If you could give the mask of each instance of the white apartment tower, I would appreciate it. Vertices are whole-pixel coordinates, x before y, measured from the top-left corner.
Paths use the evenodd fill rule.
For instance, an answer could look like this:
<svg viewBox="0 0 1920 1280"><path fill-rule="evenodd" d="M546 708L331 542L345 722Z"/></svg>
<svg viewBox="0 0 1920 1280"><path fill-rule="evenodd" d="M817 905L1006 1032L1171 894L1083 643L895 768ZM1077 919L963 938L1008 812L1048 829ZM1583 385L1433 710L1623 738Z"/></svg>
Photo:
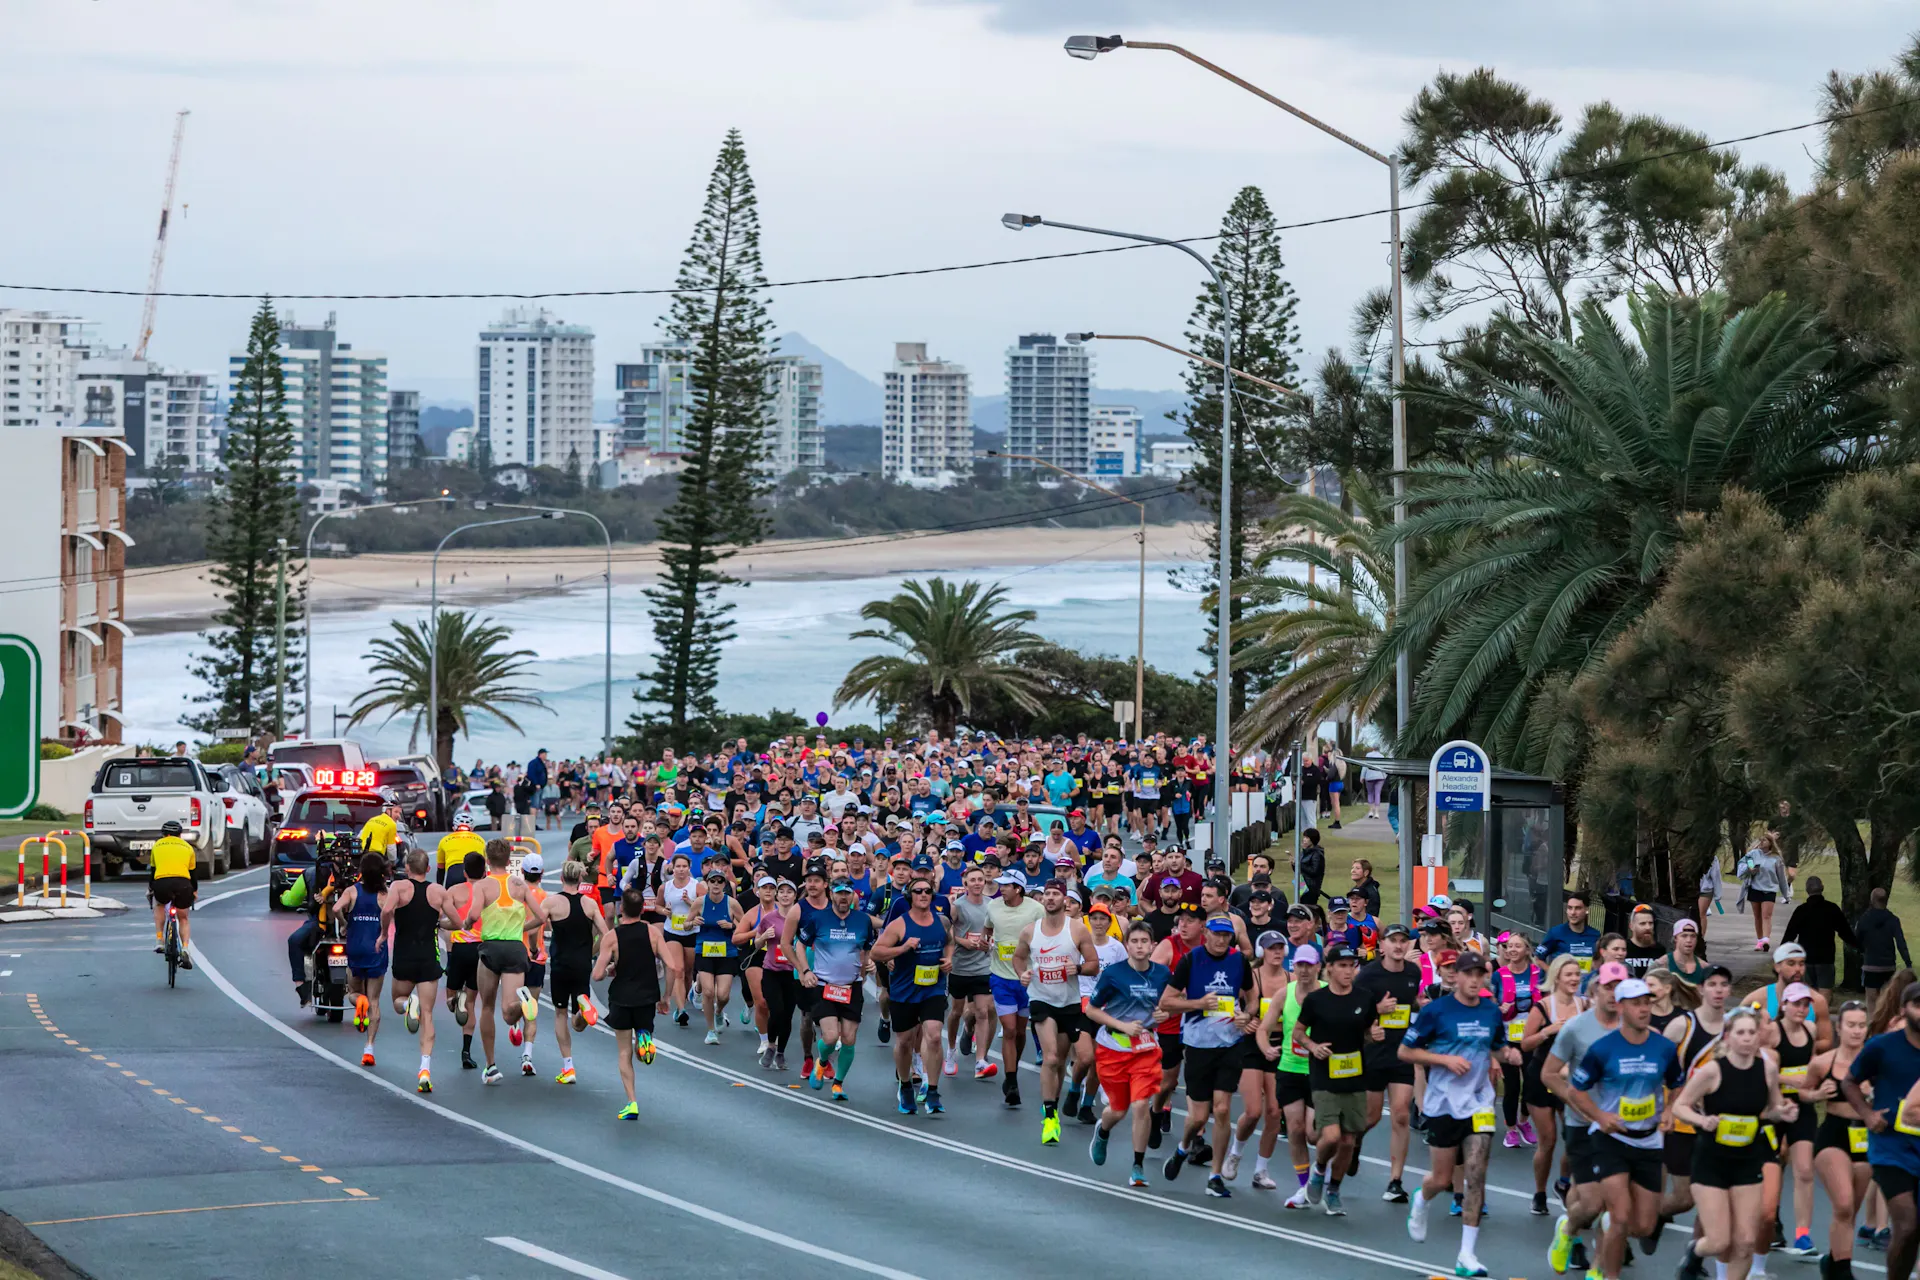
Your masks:
<svg viewBox="0 0 1920 1280"><path fill-rule="evenodd" d="M772 394L768 408L767 455L764 471L776 479L798 470L816 471L824 468L824 433L820 413L823 378L822 366L796 355L778 355L768 362L768 383Z"/></svg>
<svg viewBox="0 0 1920 1280"><path fill-rule="evenodd" d="M485 444L491 466L524 465L571 469L583 479L596 458L593 416L594 337L590 328L562 323L542 308L510 308L498 323L481 332L478 347L476 445Z"/></svg>
<svg viewBox="0 0 1920 1280"><path fill-rule="evenodd" d="M1132 477L1140 474L1139 441L1143 419L1134 406L1094 405L1090 412L1091 474L1096 477Z"/></svg>
<svg viewBox="0 0 1920 1280"><path fill-rule="evenodd" d="M1027 334L1007 351L1007 452L1039 458L1065 471L1083 475L1092 473L1091 422L1092 356L1084 345L1058 343L1052 334ZM1007 467L1011 474L1046 469L1010 456Z"/></svg>
<svg viewBox="0 0 1920 1280"><path fill-rule="evenodd" d="M86 322L74 316L36 310L0 309L0 426L55 426L80 413L77 390L79 366L88 353L81 329Z"/></svg>
<svg viewBox="0 0 1920 1280"><path fill-rule="evenodd" d="M907 482L969 477L973 470L973 444L969 373L962 365L928 358L926 342L896 342L894 366L886 372L881 471L886 478Z"/></svg>
<svg viewBox="0 0 1920 1280"><path fill-rule="evenodd" d="M279 348L285 388L285 410L294 432L295 452L288 469L299 484L334 492L350 490L370 499L384 492L388 467L387 424L387 357L383 354L354 350L350 344L338 341L336 316L331 312L323 325L302 325L290 314L282 316ZM238 383L246 360L245 352L233 352L229 360L229 390Z"/></svg>

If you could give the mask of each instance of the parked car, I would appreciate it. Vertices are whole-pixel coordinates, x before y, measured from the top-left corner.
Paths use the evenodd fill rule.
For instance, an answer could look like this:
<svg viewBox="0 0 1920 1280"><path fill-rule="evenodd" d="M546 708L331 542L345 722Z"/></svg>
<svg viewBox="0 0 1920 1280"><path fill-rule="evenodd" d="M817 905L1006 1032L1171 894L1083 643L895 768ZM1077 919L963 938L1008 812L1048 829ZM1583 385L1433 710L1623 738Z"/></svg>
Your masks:
<svg viewBox="0 0 1920 1280"><path fill-rule="evenodd" d="M255 773L268 799L274 823L278 824L287 801L300 792L313 786L313 767L295 763L274 763L254 766Z"/></svg>
<svg viewBox="0 0 1920 1280"><path fill-rule="evenodd" d="M391 795L400 803L405 820L412 829L419 831L444 830L439 821L445 810L444 793L435 783L431 774L424 771L420 765L409 761L378 761L372 766L375 787Z"/></svg>
<svg viewBox="0 0 1920 1280"><path fill-rule="evenodd" d="M270 910L279 908L281 894L314 862L317 839L322 833L345 833L355 837L367 821L381 811L388 797L370 787L322 784L297 795L287 804L285 816L272 842L268 886ZM323 777L330 771L320 770Z"/></svg>
<svg viewBox="0 0 1920 1280"><path fill-rule="evenodd" d="M491 830L492 816L485 805L490 792L488 788L467 789L455 802L449 826L463 819L467 820L475 831Z"/></svg>
<svg viewBox="0 0 1920 1280"><path fill-rule="evenodd" d="M251 865L256 856L264 860L274 824L271 808L265 792L251 768L236 764L217 766L209 777L225 811L228 825L241 831L243 838L242 865Z"/></svg>
<svg viewBox="0 0 1920 1280"><path fill-rule="evenodd" d="M183 838L196 848L196 871L202 878L223 875L233 865L244 865L247 857L245 831L227 823L223 801L207 771L191 757L135 757L108 760L96 774L84 811L84 827L99 858L102 877L113 878L126 867L148 868L152 846L161 834L162 824L170 820L180 822Z"/></svg>
<svg viewBox="0 0 1920 1280"><path fill-rule="evenodd" d="M268 759L272 764L293 763L339 770L360 770L369 766L360 744L346 738L333 739L285 739L271 743L268 748Z"/></svg>

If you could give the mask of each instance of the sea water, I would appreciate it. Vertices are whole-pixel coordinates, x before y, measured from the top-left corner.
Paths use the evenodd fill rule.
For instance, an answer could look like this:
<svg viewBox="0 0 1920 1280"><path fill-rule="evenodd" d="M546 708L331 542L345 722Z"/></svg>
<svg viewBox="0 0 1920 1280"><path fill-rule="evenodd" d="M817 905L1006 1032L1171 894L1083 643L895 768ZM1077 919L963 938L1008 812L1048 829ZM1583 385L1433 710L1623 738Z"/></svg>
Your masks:
<svg viewBox="0 0 1920 1280"><path fill-rule="evenodd" d="M828 711L831 723L875 722L870 705L833 709L833 693L849 668L864 656L895 651L883 641L850 639L850 633L873 625L859 616L862 605L894 595L908 579L978 580L1005 586L1007 607L1035 612L1028 629L1077 653L1132 659L1137 639L1138 561L1079 561L1062 564L801 580L767 580L725 590L737 636L723 651L717 699L725 710L757 713L780 707L811 718ZM456 599L441 608L467 608L512 630L510 648L531 650L519 688L540 697L547 707L507 707L520 729L481 715L454 748L460 762L522 760L543 745L558 758L598 749L604 717L605 615L601 589L572 587L563 592L469 606ZM378 677L369 670L369 642L399 622L415 623L429 612L425 600L362 609L316 612L313 621L313 735L332 736L338 730L385 756L407 749L413 725L408 717L344 728L351 706ZM133 637L125 648L126 741L167 745L189 734L179 722L200 709L191 701L206 690L188 668L205 643L192 631ZM1146 580L1146 660L1160 670L1189 676L1207 667L1200 594L1173 585L1168 574L1189 564L1149 561ZM616 584L613 597L612 716L616 736L635 709L636 673L649 666L656 646L640 586ZM289 696L288 723L297 732L303 723L304 695Z"/></svg>

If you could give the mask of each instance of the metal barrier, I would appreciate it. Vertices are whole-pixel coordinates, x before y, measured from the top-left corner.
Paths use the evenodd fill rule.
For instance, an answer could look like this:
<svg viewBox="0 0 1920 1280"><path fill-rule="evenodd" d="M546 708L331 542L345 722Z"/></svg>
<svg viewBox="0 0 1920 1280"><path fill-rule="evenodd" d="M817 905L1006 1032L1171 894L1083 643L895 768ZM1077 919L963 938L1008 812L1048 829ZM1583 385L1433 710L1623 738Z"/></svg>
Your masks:
<svg viewBox="0 0 1920 1280"><path fill-rule="evenodd" d="M82 868L83 890L83 901L90 901L91 893L91 840L86 832L69 829L64 829L58 832L47 833L58 837L79 836L83 843L83 863Z"/></svg>
<svg viewBox="0 0 1920 1280"><path fill-rule="evenodd" d="M541 847L536 839L522 836L509 838L509 843L514 851L509 858L509 874L519 874L522 859L529 853L540 854Z"/></svg>
<svg viewBox="0 0 1920 1280"><path fill-rule="evenodd" d="M16 895L16 906L25 906L26 849L29 844L39 844L43 850L43 864L38 895L43 904L50 894L52 873L51 846L58 845L61 850L60 870L61 874L61 907L67 906L66 884L68 853L66 843L54 834L27 837L22 840L18 853Z"/></svg>

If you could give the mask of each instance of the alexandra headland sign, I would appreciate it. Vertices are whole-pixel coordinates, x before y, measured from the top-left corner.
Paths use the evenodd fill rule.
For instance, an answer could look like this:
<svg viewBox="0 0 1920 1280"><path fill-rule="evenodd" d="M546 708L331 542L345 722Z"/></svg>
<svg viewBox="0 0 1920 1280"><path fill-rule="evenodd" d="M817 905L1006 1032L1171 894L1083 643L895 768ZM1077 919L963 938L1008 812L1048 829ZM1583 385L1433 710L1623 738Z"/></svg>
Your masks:
<svg viewBox="0 0 1920 1280"><path fill-rule="evenodd" d="M1491 766L1486 753L1476 744L1462 739L1446 743L1431 757L1429 769L1430 807L1441 811L1458 812L1482 812L1490 807L1491 785Z"/></svg>

